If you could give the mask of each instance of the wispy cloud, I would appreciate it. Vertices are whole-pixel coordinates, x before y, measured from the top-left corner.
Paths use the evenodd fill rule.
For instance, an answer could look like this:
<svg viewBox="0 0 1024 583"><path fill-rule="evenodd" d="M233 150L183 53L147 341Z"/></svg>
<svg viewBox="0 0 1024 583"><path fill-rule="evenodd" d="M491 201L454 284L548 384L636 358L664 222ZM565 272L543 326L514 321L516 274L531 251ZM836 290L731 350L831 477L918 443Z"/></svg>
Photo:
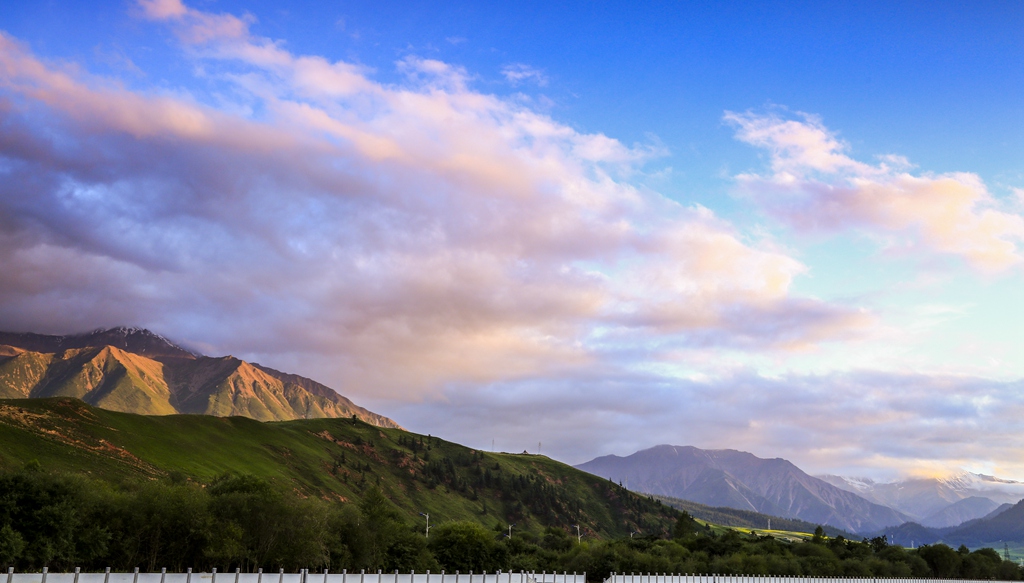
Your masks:
<svg viewBox="0 0 1024 583"><path fill-rule="evenodd" d="M525 64L519 63L514 63L502 67L502 74L511 85L516 86L525 83L532 83L542 87L548 85L548 77L540 70Z"/></svg>
<svg viewBox="0 0 1024 583"><path fill-rule="evenodd" d="M765 149L770 156L771 172L767 174L747 173L736 177L741 192L759 205L772 216L799 230L833 232L852 229L901 238L901 245L916 251L959 256L979 270L997 272L1020 266L1024 258L1024 216L1009 211L989 191L979 176L966 172L915 175L909 172L909 162L900 156L884 156L878 164L869 164L855 160L846 153L850 149L813 116L802 115L790 120L776 114L728 113L724 118L736 127L738 139Z"/></svg>

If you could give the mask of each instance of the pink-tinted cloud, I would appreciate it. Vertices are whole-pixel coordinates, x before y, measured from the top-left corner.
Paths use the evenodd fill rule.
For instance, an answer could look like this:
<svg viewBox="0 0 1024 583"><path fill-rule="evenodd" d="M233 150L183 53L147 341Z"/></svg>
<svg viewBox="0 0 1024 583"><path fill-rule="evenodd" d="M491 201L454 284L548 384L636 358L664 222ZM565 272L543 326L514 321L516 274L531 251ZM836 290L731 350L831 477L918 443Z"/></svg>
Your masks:
<svg viewBox="0 0 1024 583"><path fill-rule="evenodd" d="M738 139L767 150L771 161L771 174L742 174L736 177L742 193L756 202L772 216L800 230L832 232L855 229L883 236L908 239L910 247L922 251L959 256L978 269L989 272L998 272L1020 265L1024 259L1021 246L1024 242L1024 216L1013 212L993 196L979 177L969 172L915 175L909 172L909 163L899 156L885 156L876 166L860 162L848 156L848 147L814 117L804 116L800 120L786 119L773 114L730 113L725 118L736 127Z"/></svg>
<svg viewBox="0 0 1024 583"><path fill-rule="evenodd" d="M214 14L186 7L181 0L138 0L138 4L146 18L153 20L171 22L182 41L192 44L199 44L230 39L240 39L248 36L249 25L254 19L250 16L241 18L228 14Z"/></svg>
<svg viewBox="0 0 1024 583"><path fill-rule="evenodd" d="M739 348L790 348L847 336L866 324L861 311L792 295L790 287L806 267L768 246L749 241L706 209L686 206L632 186L627 178L660 151L658 147L628 147L605 135L581 133L512 101L474 91L464 70L442 62L409 57L396 65L408 80L400 85L381 84L359 65L290 53L281 44L251 35L249 18L210 14L167 0L139 3L145 17L171 26L200 62L216 62L221 75L207 81L228 87L239 103L225 105L162 90L137 91L71 67L46 62L9 36L0 36L0 213L1 327L58 332L115 324L142 324L215 353L231 352L315 377L353 396L380 395L413 398L453 383L475 383L582 370L628 343L632 347L698 344Z"/></svg>

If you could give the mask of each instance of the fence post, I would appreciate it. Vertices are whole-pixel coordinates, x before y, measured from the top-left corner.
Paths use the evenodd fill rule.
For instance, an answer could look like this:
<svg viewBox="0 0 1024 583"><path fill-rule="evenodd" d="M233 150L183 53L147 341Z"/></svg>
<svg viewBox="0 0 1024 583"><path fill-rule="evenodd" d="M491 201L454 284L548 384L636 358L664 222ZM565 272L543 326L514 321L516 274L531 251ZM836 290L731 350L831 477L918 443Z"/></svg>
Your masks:
<svg viewBox="0 0 1024 583"><path fill-rule="evenodd" d="M166 568L161 568L161 576L160 583L165 583L166 573ZM77 576L76 579L75 583L79 583L77 581Z"/></svg>
<svg viewBox="0 0 1024 583"><path fill-rule="evenodd" d="M138 583L139 571L140 571L139 567L134 567L134 572L133 583ZM44 579L43 583L45 583L45 576Z"/></svg>
<svg viewBox="0 0 1024 583"><path fill-rule="evenodd" d="M42 583L46 583L48 572L48 567L43 567L42 570Z"/></svg>
<svg viewBox="0 0 1024 583"><path fill-rule="evenodd" d="M192 568L190 566L187 570L186 579L186 583L191 583Z"/></svg>
<svg viewBox="0 0 1024 583"><path fill-rule="evenodd" d="M279 573L279 583L283 583L283 579L284 569L282 568L280 568Z"/></svg>
<svg viewBox="0 0 1024 583"><path fill-rule="evenodd" d="M9 567L8 570L7 583L13 583L13 581L14 567Z"/></svg>
<svg viewBox="0 0 1024 583"><path fill-rule="evenodd" d="M343 569L342 574L342 583L346 583L347 573L347 569Z"/></svg>
<svg viewBox="0 0 1024 583"><path fill-rule="evenodd" d="M217 570L215 567L211 569L211 583L216 583L216 578ZM283 568L282 571L283 573Z"/></svg>

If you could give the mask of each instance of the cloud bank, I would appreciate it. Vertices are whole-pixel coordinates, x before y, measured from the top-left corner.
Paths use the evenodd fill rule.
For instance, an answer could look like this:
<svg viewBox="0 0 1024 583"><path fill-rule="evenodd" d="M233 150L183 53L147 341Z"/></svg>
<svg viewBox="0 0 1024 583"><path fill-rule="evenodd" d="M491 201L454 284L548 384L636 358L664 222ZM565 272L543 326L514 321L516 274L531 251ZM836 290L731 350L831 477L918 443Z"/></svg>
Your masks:
<svg viewBox="0 0 1024 583"><path fill-rule="evenodd" d="M450 383L495 381L587 366L620 347L675 344L790 348L849 333L867 321L862 311L790 295L791 281L807 269L799 261L742 235L702 206L687 207L629 183L629 176L660 153L656 147L628 147L605 135L580 133L520 104L473 90L464 71L444 62L408 56L395 64L407 81L397 85L380 84L360 65L291 53L282 44L250 33L254 18L202 12L172 0L144 0L139 5L143 17L168 25L190 57L207 68L204 91L133 90L70 65L44 61L14 37L0 36L2 186L0 321L7 328L60 332L123 323L146 325L210 351L247 354L318 377L349 394L418 398Z"/></svg>
<svg viewBox="0 0 1024 583"><path fill-rule="evenodd" d="M146 326L212 355L231 353L323 381L362 403L378 404L408 427L485 447L493 435L499 448L519 451L546 442L545 452L576 462L604 453L625 453L662 442L745 449L833 471L868 460L882 467L928 466L994 455L1015 460L1019 384L965 378L866 372L768 378L742 368L744 355L769 359L868 336L880 326L871 310L794 293L795 281L810 269L771 238L744 233L706 207L682 204L637 184L634 178L666 152L658 145L627 146L603 134L580 132L523 103L474 89L472 74L450 63L410 55L393 63L402 81L384 84L360 64L293 53L285 42L256 35L256 17L205 12L172 0L139 0L136 15L173 34L177 49L197 72L187 86L129 84L37 55L25 42L0 34L0 329L63 333L124 324ZM739 139L769 152L770 171L737 176L740 190L771 216L801 232L864 232L908 251L956 256L984 272L1005 272L1020 264L1021 223L972 174L916 175L896 156L871 166L849 157L846 146L816 119L729 113ZM547 83L543 71L515 63L502 71L510 84ZM976 438L982 422L991 440Z"/></svg>

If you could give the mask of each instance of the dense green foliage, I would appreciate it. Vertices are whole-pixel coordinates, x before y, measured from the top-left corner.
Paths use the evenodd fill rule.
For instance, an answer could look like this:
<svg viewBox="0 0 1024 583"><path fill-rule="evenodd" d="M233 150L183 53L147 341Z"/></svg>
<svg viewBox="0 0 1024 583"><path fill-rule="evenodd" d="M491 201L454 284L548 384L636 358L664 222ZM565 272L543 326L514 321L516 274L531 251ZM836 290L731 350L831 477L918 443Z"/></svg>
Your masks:
<svg viewBox="0 0 1024 583"><path fill-rule="evenodd" d="M446 521L435 525L427 539L421 526L391 502L380 488L369 487L357 504L296 495L256 476L224 474L204 486L185 480L135 480L116 485L80 476L47 473L32 463L23 470L0 474L0 566L22 570L83 568L96 571L108 566L116 570L203 569L331 569L470 571L521 570L587 572L589 580L601 580L613 572L651 572L900 577L952 577L1011 580L1021 579L1020 569L991 549L955 549L939 544L912 550L888 545L883 537L861 542L826 537L819 528L809 542L792 542L727 530L721 533L681 512L670 534L598 539L586 535L581 541L566 528L549 527L538 533L514 529L509 539L507 524L496 521L490 529L475 521Z"/></svg>

